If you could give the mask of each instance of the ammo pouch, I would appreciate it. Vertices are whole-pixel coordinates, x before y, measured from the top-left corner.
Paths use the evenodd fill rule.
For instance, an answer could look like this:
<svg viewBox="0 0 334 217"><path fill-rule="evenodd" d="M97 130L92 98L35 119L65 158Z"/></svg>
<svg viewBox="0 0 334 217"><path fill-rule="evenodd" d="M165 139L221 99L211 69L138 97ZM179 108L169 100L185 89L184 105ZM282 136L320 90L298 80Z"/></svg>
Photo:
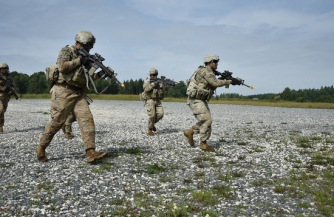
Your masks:
<svg viewBox="0 0 334 217"><path fill-rule="evenodd" d="M190 83L187 89L187 90L186 94L191 98L202 100L206 100L209 101L212 95L212 91L204 89L200 89L194 82L190 81Z"/></svg>
<svg viewBox="0 0 334 217"><path fill-rule="evenodd" d="M143 92L139 94L139 97L141 101L146 101L147 100L147 96L146 96L145 92Z"/></svg>
<svg viewBox="0 0 334 217"><path fill-rule="evenodd" d="M87 81L85 73L83 67L78 68L80 69L75 70L75 72L71 79L71 82L73 82L80 86L84 84L85 85Z"/></svg>
<svg viewBox="0 0 334 217"><path fill-rule="evenodd" d="M46 73L46 80L49 81L53 82L57 82L57 81L59 77L59 73L58 66L56 65L52 65L50 66L45 69Z"/></svg>
<svg viewBox="0 0 334 217"><path fill-rule="evenodd" d="M190 82L187 88L186 94L191 98L195 98L197 94L197 91L198 87L194 82Z"/></svg>
<svg viewBox="0 0 334 217"><path fill-rule="evenodd" d="M210 100L211 96L211 91L203 89L197 89L196 96L195 98L197 99L204 100L208 100L206 101Z"/></svg>
<svg viewBox="0 0 334 217"><path fill-rule="evenodd" d="M157 93L159 101L160 100L164 99L164 91L162 90L158 90Z"/></svg>

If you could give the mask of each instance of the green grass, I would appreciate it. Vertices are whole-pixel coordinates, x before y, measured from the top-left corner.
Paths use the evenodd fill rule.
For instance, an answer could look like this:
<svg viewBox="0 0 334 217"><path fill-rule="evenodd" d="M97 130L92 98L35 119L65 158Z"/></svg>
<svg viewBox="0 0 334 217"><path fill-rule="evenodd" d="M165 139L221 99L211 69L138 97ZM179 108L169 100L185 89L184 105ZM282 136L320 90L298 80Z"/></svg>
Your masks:
<svg viewBox="0 0 334 217"><path fill-rule="evenodd" d="M233 199L234 197L233 189L229 186L225 185L221 185L217 186L213 186L211 189L214 193L218 195L219 197L227 199Z"/></svg>
<svg viewBox="0 0 334 217"><path fill-rule="evenodd" d="M334 140L332 139L326 139L326 141L324 142L332 144L334 143Z"/></svg>
<svg viewBox="0 0 334 217"><path fill-rule="evenodd" d="M213 104L223 104L242 105L263 106L276 107L299 108L307 108L328 109L334 109L334 103L325 103L309 102L305 103L285 101L281 101L259 100L237 99L213 99L208 103ZM140 101L139 96L137 95L109 94L102 94L98 95L94 94L88 94L89 97L94 100L111 100L134 101ZM20 94L21 99L50 99L50 94ZM162 101L169 102L180 102L185 103L187 98L173 98L167 97Z"/></svg>
<svg viewBox="0 0 334 217"><path fill-rule="evenodd" d="M93 172L98 174L102 174L104 171L108 171L112 169L113 163L109 163L111 162L100 165L98 168L93 169Z"/></svg>
<svg viewBox="0 0 334 217"><path fill-rule="evenodd" d="M216 161L216 159L210 156L206 155L206 153L201 153L201 155L197 157L196 156L193 160L194 163L199 163L203 161L205 161L212 162L212 163Z"/></svg>
<svg viewBox="0 0 334 217"><path fill-rule="evenodd" d="M248 145L247 144L246 142L238 142L237 145L244 146Z"/></svg>
<svg viewBox="0 0 334 217"><path fill-rule="evenodd" d="M273 191L277 193L283 194L289 197L303 197L307 196L312 198L314 203L316 207L322 215L330 217L334 212L334 196L333 191L334 175L334 171L331 166L334 166L334 152L332 148L327 148L322 151L310 151L308 154L312 157L307 163L308 167L304 170L296 169L291 170L289 177L278 181L275 184ZM307 209L312 207L308 204L300 203L299 202L298 207ZM256 185L262 185L263 182L250 183ZM320 164L323 168L322 170L318 170L317 168Z"/></svg>
<svg viewBox="0 0 334 217"><path fill-rule="evenodd" d="M163 166L161 166L155 163L155 164L150 165L146 165L145 168L147 173L150 174L157 174L163 172L167 170L167 168Z"/></svg>
<svg viewBox="0 0 334 217"><path fill-rule="evenodd" d="M125 153L128 154L138 155L142 154L143 151L141 149L137 148L129 148L131 149L127 149Z"/></svg>
<svg viewBox="0 0 334 217"><path fill-rule="evenodd" d="M267 179L261 178L262 179L255 180L250 182L250 184L256 187L262 187L260 186L264 187L262 186L272 185L273 183L273 181Z"/></svg>
<svg viewBox="0 0 334 217"><path fill-rule="evenodd" d="M218 203L219 203L219 196L214 194L214 192L212 191L201 191L199 192L193 192L192 195L194 201L203 204L205 206L212 206Z"/></svg>
<svg viewBox="0 0 334 217"><path fill-rule="evenodd" d="M48 185L45 183L40 183L37 185L37 189L41 189L47 191L49 191L53 189L53 186L49 185Z"/></svg>

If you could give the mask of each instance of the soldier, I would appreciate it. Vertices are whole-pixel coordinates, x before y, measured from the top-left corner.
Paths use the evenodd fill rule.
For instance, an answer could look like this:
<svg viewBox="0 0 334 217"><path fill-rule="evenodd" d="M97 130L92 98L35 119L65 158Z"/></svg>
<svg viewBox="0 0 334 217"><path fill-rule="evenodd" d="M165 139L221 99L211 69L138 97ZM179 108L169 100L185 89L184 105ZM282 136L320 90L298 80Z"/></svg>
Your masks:
<svg viewBox="0 0 334 217"><path fill-rule="evenodd" d="M141 95L143 101L144 99L145 103L145 104L149 118L148 123L148 133L149 137L154 135L153 131L156 131L155 123L156 123L163 118L164 113L162 105L160 100L164 99L165 91L164 86L162 82L154 81L152 80L157 80L158 72L158 70L154 68L149 69L149 74L150 78L146 79L143 85L144 91Z"/></svg>
<svg viewBox="0 0 334 217"><path fill-rule="evenodd" d="M91 76L94 80L104 75L103 72L88 74L89 66L92 61L90 58L78 55L78 51L81 47L88 52L93 48L95 41L95 37L90 32L82 31L75 35L75 45L64 47L59 53L57 61L57 64L59 72L59 77L55 84L51 90L51 109L52 119L46 126L36 150L38 160L42 162L48 161L44 150L49 146L55 134L61 129L71 112L74 114L78 122L81 132L87 157L87 162L92 162L107 155L107 152L95 152L95 127L93 117L88 104L85 98L87 89L86 85L88 76Z"/></svg>
<svg viewBox="0 0 334 217"><path fill-rule="evenodd" d="M4 121L4 115L7 109L9 100L10 100L10 95L11 93L9 89L5 86L5 82L2 80L0 80L0 133L4 132L3 131ZM9 68L8 64L4 63L1 63L0 66L0 76L4 79L10 79L12 84L11 86L15 91L15 87L13 81L11 77L9 77Z"/></svg>
<svg viewBox="0 0 334 217"><path fill-rule="evenodd" d="M188 96L187 103L198 122L193 126L189 129L184 131L184 135L187 139L190 146L194 146L194 142L193 137L194 134L200 134L200 141L199 148L205 151L213 151L215 149L207 144L207 140L210 138L212 121L209 106L208 108L208 103L217 87L232 85L240 82L241 81L227 80L221 80L217 79L214 73L218 66L219 56L215 55L207 55L204 60L205 66L200 66L194 73L191 77L187 89L187 94Z"/></svg>

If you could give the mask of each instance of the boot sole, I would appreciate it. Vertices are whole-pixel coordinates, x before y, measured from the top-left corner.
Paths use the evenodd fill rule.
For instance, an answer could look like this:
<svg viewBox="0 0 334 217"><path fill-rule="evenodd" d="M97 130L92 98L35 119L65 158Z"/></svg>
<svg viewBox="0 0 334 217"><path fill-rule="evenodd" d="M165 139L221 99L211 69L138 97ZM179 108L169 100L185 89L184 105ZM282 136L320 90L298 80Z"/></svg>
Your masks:
<svg viewBox="0 0 334 217"><path fill-rule="evenodd" d="M215 152L215 151L211 146L212 149L203 148L199 147L201 150L208 152Z"/></svg>
<svg viewBox="0 0 334 217"><path fill-rule="evenodd" d="M48 160L45 156L44 157L40 157L37 159L41 162L47 162Z"/></svg>

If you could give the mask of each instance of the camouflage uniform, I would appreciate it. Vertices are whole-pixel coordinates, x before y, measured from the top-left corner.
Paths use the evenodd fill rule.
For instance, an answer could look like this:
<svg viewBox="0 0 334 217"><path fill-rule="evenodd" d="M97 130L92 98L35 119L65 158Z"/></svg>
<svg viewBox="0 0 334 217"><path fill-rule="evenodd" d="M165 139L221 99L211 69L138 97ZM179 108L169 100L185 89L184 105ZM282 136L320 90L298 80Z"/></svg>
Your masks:
<svg viewBox="0 0 334 217"><path fill-rule="evenodd" d="M226 80L221 80L217 79L213 72L209 69L205 67L201 67L198 71L194 77L196 81L199 88L207 91L207 95L203 97L197 96L192 97L188 96L188 100L187 104L188 104L193 114L198 121L192 128L195 134L200 134L200 141L205 141L209 139L211 134L211 128L212 122L210 110L208 106L208 102L212 97L213 94L217 87L226 86Z"/></svg>
<svg viewBox="0 0 334 217"><path fill-rule="evenodd" d="M86 82L84 70L87 70L80 60L81 59L77 52L76 46L71 46L73 47L65 46L60 52L58 56L57 63L59 70L59 77L57 83L51 88L51 109L50 113L52 116L52 120L47 124L43 133L40 139L39 145L37 147L37 156L39 160L43 162L47 161L44 149L49 146L54 135L60 130L71 113L74 114L78 122L84 143L84 147L87 153L87 161L90 162L95 160L95 156L99 154L104 156L107 154L93 151L91 157L88 157L88 150L95 150L95 128L93 116L90 110L89 105L85 98ZM98 78L97 73L92 76L94 80Z"/></svg>
<svg viewBox="0 0 334 217"><path fill-rule="evenodd" d="M63 126L62 127L63 133L64 133L66 138L71 139L75 136L72 133L72 123L76 121L75 115L71 112L69 116L67 118Z"/></svg>
<svg viewBox="0 0 334 217"><path fill-rule="evenodd" d="M187 90L188 100L187 98L187 103L189 106L191 111L197 120L198 122L194 125L188 130L183 133L188 139L189 144L192 146L194 145L193 138L193 134L200 134L200 148L205 149L201 147L201 144L204 144L209 147L205 142L211 137L211 128L212 122L210 110L207 102L211 99L216 88L230 84L231 83L225 80L221 80L217 79L213 71L209 68L204 66L200 66L197 71L193 74L190 80ZM215 150L210 147L211 151Z"/></svg>
<svg viewBox="0 0 334 217"><path fill-rule="evenodd" d="M163 108L160 99L161 101L164 97L165 93L164 87L160 87L157 83L152 82L151 84L150 79L149 77L148 79L144 81L143 87L144 91L142 94L142 98L145 102L145 106L149 117L148 124L148 130L151 131L151 130L155 131L156 129L154 125L156 123L163 118L164 114Z"/></svg>
<svg viewBox="0 0 334 217"><path fill-rule="evenodd" d="M9 100L10 100L10 90L6 87L4 82L1 79L0 81L0 133L3 132L3 128L5 120L4 117L4 115L7 109ZM3 78L12 80L13 81L8 75L9 69L7 64L3 63L0 65L0 67L1 73L0 73ZM12 81L12 88L15 89L14 83Z"/></svg>

